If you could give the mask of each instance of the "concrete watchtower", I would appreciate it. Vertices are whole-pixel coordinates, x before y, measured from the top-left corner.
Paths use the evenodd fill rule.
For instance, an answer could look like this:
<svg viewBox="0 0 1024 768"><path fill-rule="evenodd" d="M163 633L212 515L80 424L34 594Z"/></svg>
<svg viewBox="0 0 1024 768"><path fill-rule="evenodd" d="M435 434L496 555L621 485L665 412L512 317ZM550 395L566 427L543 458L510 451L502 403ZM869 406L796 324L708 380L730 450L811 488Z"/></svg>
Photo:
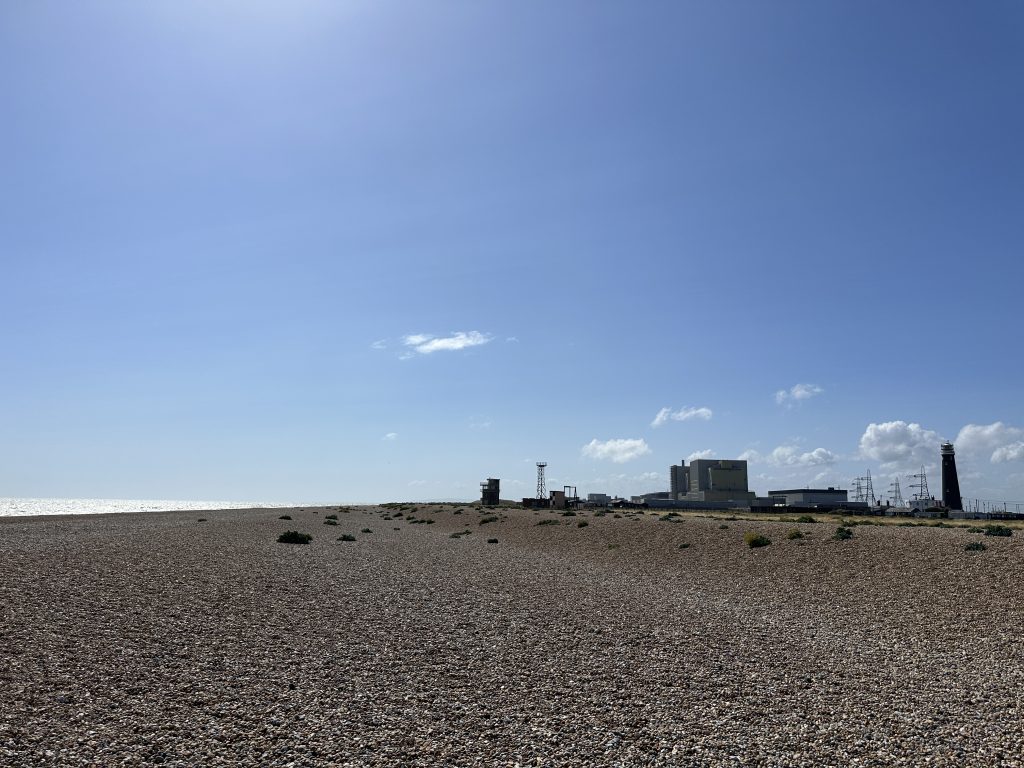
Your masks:
<svg viewBox="0 0 1024 768"><path fill-rule="evenodd" d="M953 444L947 441L941 445L942 494L943 505L950 509L957 510L962 509L962 502L958 479Z"/></svg>

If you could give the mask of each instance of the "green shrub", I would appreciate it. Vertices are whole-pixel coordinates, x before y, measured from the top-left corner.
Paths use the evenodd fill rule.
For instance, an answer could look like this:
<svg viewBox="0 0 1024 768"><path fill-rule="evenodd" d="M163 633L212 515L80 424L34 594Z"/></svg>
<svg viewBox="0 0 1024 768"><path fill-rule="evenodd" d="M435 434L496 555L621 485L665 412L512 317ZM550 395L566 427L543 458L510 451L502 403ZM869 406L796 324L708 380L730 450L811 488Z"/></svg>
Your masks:
<svg viewBox="0 0 1024 768"><path fill-rule="evenodd" d="M994 524L985 525L984 535L988 536L1009 537L1013 536L1013 529L1007 526Z"/></svg>
<svg viewBox="0 0 1024 768"><path fill-rule="evenodd" d="M620 545L616 543L610 543L612 544L608 544L608 549L617 549L621 546Z"/></svg>
<svg viewBox="0 0 1024 768"><path fill-rule="evenodd" d="M371 534L373 533L372 529L368 528L363 528L362 530L361 528L361 533L367 534Z"/></svg>
<svg viewBox="0 0 1024 768"><path fill-rule="evenodd" d="M570 510L565 510L567 511L561 512L562 516L575 516L578 514L574 511Z"/></svg>
<svg viewBox="0 0 1024 768"><path fill-rule="evenodd" d="M744 540L749 548L757 548L767 546L771 544L770 539L765 536L756 533L752 531L748 531L744 536Z"/></svg>
<svg viewBox="0 0 1024 768"><path fill-rule="evenodd" d="M797 518L796 522L806 524L814 524L818 522L813 516L809 515L802 515Z"/></svg>
<svg viewBox="0 0 1024 768"><path fill-rule="evenodd" d="M480 519L478 523L480 526L490 523L497 522L500 518L497 516L492 516L487 516Z"/></svg>
<svg viewBox="0 0 1024 768"><path fill-rule="evenodd" d="M679 545L679 549L686 549L690 547L692 545L689 543L682 543L680 544Z"/></svg>
<svg viewBox="0 0 1024 768"><path fill-rule="evenodd" d="M325 519L322 523L326 525L337 526L338 524L337 520L327 519Z"/></svg>
<svg viewBox="0 0 1024 768"><path fill-rule="evenodd" d="M787 539L791 540L804 539L804 534L797 529L792 529L787 534Z"/></svg>
<svg viewBox="0 0 1024 768"><path fill-rule="evenodd" d="M837 540L847 540L853 537L853 532L851 528L843 525L840 525L836 530L833 538Z"/></svg>
<svg viewBox="0 0 1024 768"><path fill-rule="evenodd" d="M278 519L283 520L292 520L292 517L289 515L283 515L278 518Z"/></svg>
<svg viewBox="0 0 1024 768"><path fill-rule="evenodd" d="M561 523L555 519L545 519L536 523L535 526L558 525Z"/></svg>
<svg viewBox="0 0 1024 768"><path fill-rule="evenodd" d="M338 537L337 541L342 541L349 542L356 541L356 537L350 534L343 534L342 536Z"/></svg>
<svg viewBox="0 0 1024 768"><path fill-rule="evenodd" d="M577 527L579 528L583 528L588 526L589 525L588 521L584 520L582 520L577 523Z"/></svg>
<svg viewBox="0 0 1024 768"><path fill-rule="evenodd" d="M311 541L312 537L310 534L301 533L296 531L287 531L279 535L277 539L278 543L297 544L307 544Z"/></svg>
<svg viewBox="0 0 1024 768"><path fill-rule="evenodd" d="M980 541L974 541L969 543L965 547L966 551L985 551L987 548L985 544Z"/></svg>
<svg viewBox="0 0 1024 768"><path fill-rule="evenodd" d="M488 544L495 544L499 543L497 538L490 538L486 540Z"/></svg>
<svg viewBox="0 0 1024 768"><path fill-rule="evenodd" d="M726 524L721 524L720 526L719 524L719 529L727 529L730 527Z"/></svg>
<svg viewBox="0 0 1024 768"><path fill-rule="evenodd" d="M336 514L325 515L325 519L330 520L337 520L338 518L337 514Z"/></svg>
<svg viewBox="0 0 1024 768"><path fill-rule="evenodd" d="M201 518L197 519L197 522L205 522L209 521L205 518Z"/></svg>

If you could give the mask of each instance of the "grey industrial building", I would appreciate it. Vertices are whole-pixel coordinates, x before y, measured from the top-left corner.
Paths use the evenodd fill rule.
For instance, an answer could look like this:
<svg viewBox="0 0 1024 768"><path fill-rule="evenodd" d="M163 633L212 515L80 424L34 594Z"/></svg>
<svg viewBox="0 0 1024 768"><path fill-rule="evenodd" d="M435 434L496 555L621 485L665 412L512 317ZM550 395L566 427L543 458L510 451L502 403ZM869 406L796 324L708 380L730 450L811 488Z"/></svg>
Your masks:
<svg viewBox="0 0 1024 768"><path fill-rule="evenodd" d="M778 503L794 506L799 505L836 505L845 504L848 500L848 491L829 487L825 489L814 489L808 488L798 489L772 490L768 492L769 497L775 497Z"/></svg>
<svg viewBox="0 0 1024 768"><path fill-rule="evenodd" d="M694 459L688 467L684 462L670 467L670 500L675 501L702 502L734 502L742 505L749 504L756 496L748 490L747 462L743 460L715 459Z"/></svg>

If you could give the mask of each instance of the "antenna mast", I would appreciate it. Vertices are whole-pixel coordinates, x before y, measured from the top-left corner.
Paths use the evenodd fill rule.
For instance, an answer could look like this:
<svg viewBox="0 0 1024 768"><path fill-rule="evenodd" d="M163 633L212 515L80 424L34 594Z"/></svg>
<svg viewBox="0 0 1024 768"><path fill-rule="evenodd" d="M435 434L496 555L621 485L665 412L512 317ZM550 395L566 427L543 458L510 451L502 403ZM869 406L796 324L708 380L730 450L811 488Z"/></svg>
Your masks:
<svg viewBox="0 0 1024 768"><path fill-rule="evenodd" d="M545 479L545 469L548 463L544 462L536 462L537 472L537 480L536 499L546 499L547 495Z"/></svg>

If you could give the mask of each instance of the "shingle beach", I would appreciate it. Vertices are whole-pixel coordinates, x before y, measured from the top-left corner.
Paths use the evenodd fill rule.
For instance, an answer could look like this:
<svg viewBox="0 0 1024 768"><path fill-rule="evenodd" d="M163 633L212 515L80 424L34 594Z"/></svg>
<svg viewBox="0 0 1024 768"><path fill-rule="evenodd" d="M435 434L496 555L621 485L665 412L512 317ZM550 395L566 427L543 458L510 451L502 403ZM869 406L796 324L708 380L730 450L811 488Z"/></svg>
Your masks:
<svg viewBox="0 0 1024 768"><path fill-rule="evenodd" d="M650 515L563 516L550 512L408 505L404 510L369 507L0 518L0 766L270 766L1023 765L1024 740L1024 530L1004 539L955 528L857 526L851 540L833 540L836 525L685 517L676 523ZM276 543L286 529L313 534L308 546ZM773 544L752 550L743 542L748 530L768 536ZM965 551L972 541L984 541L985 551Z"/></svg>

